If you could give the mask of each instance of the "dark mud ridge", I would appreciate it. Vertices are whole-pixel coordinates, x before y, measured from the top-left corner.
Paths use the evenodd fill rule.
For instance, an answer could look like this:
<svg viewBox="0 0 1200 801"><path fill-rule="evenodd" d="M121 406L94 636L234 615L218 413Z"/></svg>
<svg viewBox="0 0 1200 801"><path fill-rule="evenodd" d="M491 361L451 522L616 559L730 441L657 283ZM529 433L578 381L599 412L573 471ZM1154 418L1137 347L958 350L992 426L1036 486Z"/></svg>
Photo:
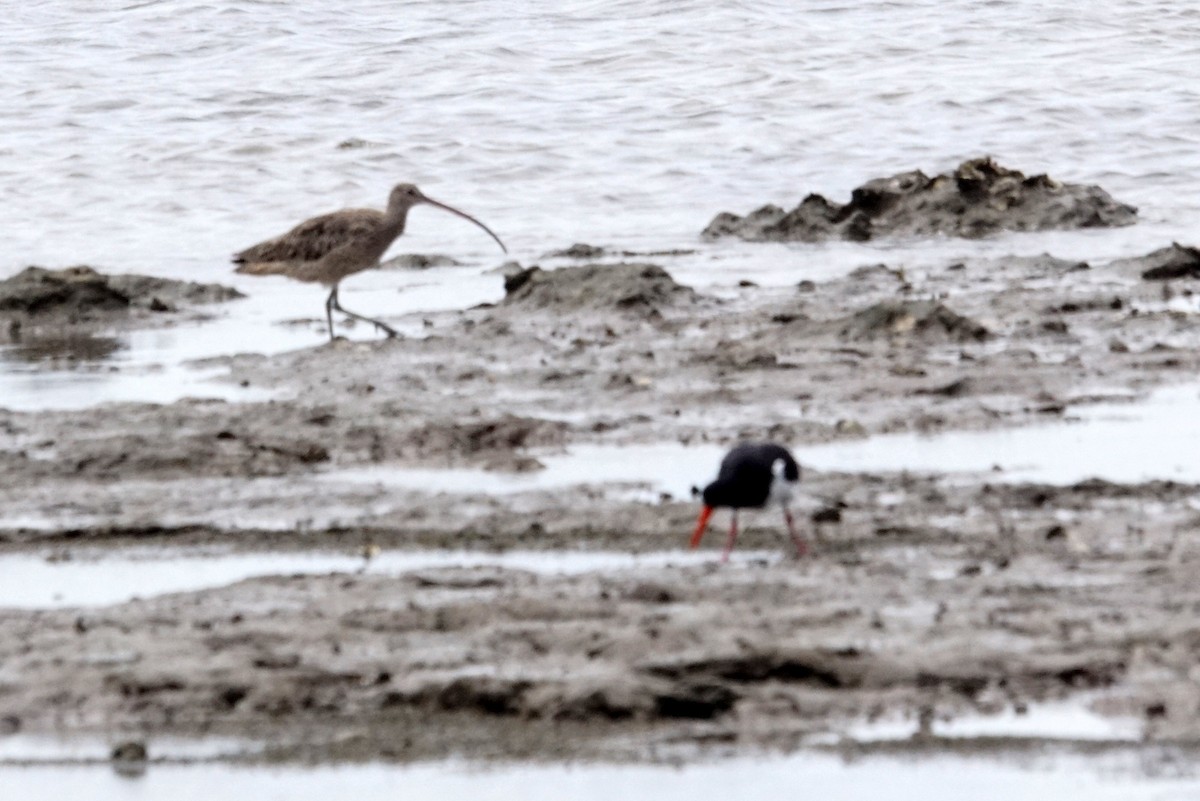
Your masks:
<svg viewBox="0 0 1200 801"><path fill-rule="evenodd" d="M606 252L604 247L581 243L576 243L567 248L550 252L546 254L546 258L564 258L581 259L598 258L604 256Z"/></svg>
<svg viewBox="0 0 1200 801"><path fill-rule="evenodd" d="M551 251L545 254L543 258L568 259L596 259L605 256L617 256L628 258L674 257L688 255L695 253L694 249L675 249L640 251L623 250L619 251L611 251L603 247L584 243L576 243L567 248Z"/></svg>
<svg viewBox="0 0 1200 801"><path fill-rule="evenodd" d="M836 239L867 241L883 235L929 237L937 234L976 238L1004 230L1021 231L1123 226L1136 222L1136 207L1118 202L1098 186L1064 184L1045 175L1029 176L998 164L988 157L963 162L953 173L930 177L918 170L872 180L854 190L849 203L843 205L812 193L791 211L769 204L743 217L726 212L717 215L701 234L709 240L732 235L748 241L797 241L814 242Z"/></svg>
<svg viewBox="0 0 1200 801"><path fill-rule="evenodd" d="M0 312L13 319L23 318L35 322L82 322L95 319L106 319L138 310L157 312L175 311L179 305L218 302L243 297L236 289L219 285L198 283L138 275L107 275L86 266L78 266L57 270L31 267L0 283Z"/></svg>
<svg viewBox="0 0 1200 801"><path fill-rule="evenodd" d="M1200 249L1173 243L1168 247L1162 248L1140 257L1113 261L1111 266L1118 269L1136 270L1144 280L1169 280L1200 277Z"/></svg>

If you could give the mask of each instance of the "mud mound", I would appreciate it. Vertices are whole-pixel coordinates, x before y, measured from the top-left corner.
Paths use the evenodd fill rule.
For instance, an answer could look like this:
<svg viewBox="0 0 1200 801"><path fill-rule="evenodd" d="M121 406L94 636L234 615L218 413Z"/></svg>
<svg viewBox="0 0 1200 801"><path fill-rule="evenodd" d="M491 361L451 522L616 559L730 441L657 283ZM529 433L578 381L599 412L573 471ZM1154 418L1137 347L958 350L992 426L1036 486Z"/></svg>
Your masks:
<svg viewBox="0 0 1200 801"><path fill-rule="evenodd" d="M174 310L175 304L192 304L222 301L243 297L236 289L213 284L203 284L137 275L105 275L85 265L58 270L31 267L0 283L0 311L35 316L57 315L76 320L143 309L158 312Z"/></svg>
<svg viewBox="0 0 1200 801"><path fill-rule="evenodd" d="M217 284L199 283L139 275L110 275L105 277L109 286L128 297L132 306L148 308L155 311L166 311L160 306L178 304L199 304L221 302L245 297L242 293L233 288Z"/></svg>
<svg viewBox="0 0 1200 801"><path fill-rule="evenodd" d="M448 256L437 254L403 254L381 262L380 269L389 269L424 270L438 267L453 266L462 266L462 263Z"/></svg>
<svg viewBox="0 0 1200 801"><path fill-rule="evenodd" d="M109 358L124 346L118 338L106 336L97 336L89 332L61 332L43 334L8 336L17 343L5 350L0 358L34 364L50 363L65 366L86 362L100 362Z"/></svg>
<svg viewBox="0 0 1200 801"><path fill-rule="evenodd" d="M122 311L130 307L130 298L109 285L105 277L86 267L79 267L56 271L51 271L36 267L31 267L0 283L0 311L21 312L32 315L47 312L55 312L74 315L92 312L107 312Z"/></svg>
<svg viewBox="0 0 1200 801"><path fill-rule="evenodd" d="M501 305L542 309L565 310L589 308L608 308L636 310L652 310L675 304L692 302L698 297L691 288L676 283L667 272L657 265L645 263L623 263L612 265L595 264L546 272L535 266L506 278L505 285L506 296Z"/></svg>
<svg viewBox="0 0 1200 801"><path fill-rule="evenodd" d="M546 258L564 258L581 259L598 258L604 255L606 251L603 247L582 243L576 243L567 248L550 252L546 254Z"/></svg>
<svg viewBox="0 0 1200 801"><path fill-rule="evenodd" d="M873 305L853 315L841 324L838 333L841 338L851 340L904 337L930 342L969 342L986 340L991 333L982 325L953 311L942 304L932 301L889 301Z"/></svg>
<svg viewBox="0 0 1200 801"><path fill-rule="evenodd" d="M566 423L511 415L505 415L496 419L461 423L431 423L413 431L407 436L406 449L410 449L417 455L451 455L472 456L496 453L506 453L522 448L562 444L569 427Z"/></svg>
<svg viewBox="0 0 1200 801"><path fill-rule="evenodd" d="M854 190L848 204L839 204L812 193L790 212L769 204L743 217L725 211L715 217L701 235L710 240L732 235L750 241L822 241L832 239L866 241L879 236L932 236L940 234L974 238L1004 230L1021 231L1121 226L1136 222L1136 207L1119 203L1098 186L1063 184L1045 175L1031 176L1000 166L988 157L963 162L953 173L929 177L918 170L872 180Z"/></svg>
<svg viewBox="0 0 1200 801"><path fill-rule="evenodd" d="M1200 277L1200 249L1173 243L1168 247L1159 249L1144 256L1114 261L1111 266L1121 269L1137 270L1144 280L1168 280Z"/></svg>
<svg viewBox="0 0 1200 801"><path fill-rule="evenodd" d="M585 243L576 243L567 248L551 251L544 254L543 258L574 259L580 260L587 259L595 259L607 256L633 258L675 257L694 254L695 249L674 249L641 251L627 250L614 251L601 246L592 245Z"/></svg>

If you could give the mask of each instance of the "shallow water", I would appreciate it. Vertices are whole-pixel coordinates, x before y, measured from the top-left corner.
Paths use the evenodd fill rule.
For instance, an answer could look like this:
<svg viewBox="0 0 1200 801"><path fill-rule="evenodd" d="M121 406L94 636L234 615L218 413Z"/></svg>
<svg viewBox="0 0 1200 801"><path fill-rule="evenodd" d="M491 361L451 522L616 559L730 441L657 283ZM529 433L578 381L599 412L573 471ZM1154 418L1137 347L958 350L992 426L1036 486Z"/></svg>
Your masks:
<svg viewBox="0 0 1200 801"><path fill-rule="evenodd" d="M109 738L89 736L59 737L38 735L12 734L0 736L0 765L51 763L101 763L110 761L113 746L130 738L115 736ZM262 751L262 744L242 740L227 738L197 738L155 737L150 743L153 758L170 761L203 761L241 757ZM0 777L5 769L0 766Z"/></svg>
<svg viewBox="0 0 1200 801"><path fill-rule="evenodd" d="M158 798L188 801L212 798L214 791L231 798L301 801L350 797L363 801L399 798L412 799L549 799L607 800L617 796L674 801L706 801L710 799L803 797L845 801L888 799L892 801L1043 801L1061 798L1086 798L1098 801L1182 801L1198 797L1200 784L1193 767L1165 756L1159 760L1114 757L1097 761L1076 757L989 760L941 756L933 758L873 757L844 760L831 755L810 754L780 758L718 760L682 767L658 765L488 766L454 763L409 766L369 765L300 768L229 767L210 765L151 765L143 776L125 779L105 767L0 767L0 783L15 796L29 801L75 797L107 801Z"/></svg>
<svg viewBox="0 0 1200 801"><path fill-rule="evenodd" d="M7 235L0 278L33 262L54 267L86 262L105 269L224 281L251 293L265 311L240 302L215 313L254 326L227 336L220 325L173 337L162 349L130 340L125 358L175 367L194 341L221 352L320 344L319 324L275 332L278 321L322 315L319 290L231 274L226 255L315 214L345 206L381 205L391 184L407 179L488 222L524 264L577 239L632 250L697 247L698 253L666 261L684 283L784 285L884 260L903 267L971 255L1049 252L1093 260L1136 254L1194 234L1200 224L1200 155L1193 138L1200 89L1200 11L1168 0L1105 1L1066 13L1030 0L979 3L972 0L791 4L573 0L502 8L469 1L408 3L402 16L383 0L324 3L145 1L118 7L70 0L13 9L0 47L6 103L0 104L0 202ZM980 242L946 240L800 245L700 244L696 234L718 210L746 211L768 201L790 204L812 190L840 199L867 178L916 167L932 173L983 152L1024 170L1100 184L1141 208L1141 223L1122 230L1006 235ZM346 305L372 315L464 306L500 295L500 278L482 273L504 259L482 232L451 216L417 208L396 252L446 252L472 266L404 278L395 271L357 276L345 282ZM58 375L38 386L0 362L0 397L76 406L80 398L168 400L179 394L149 381Z"/></svg>
<svg viewBox="0 0 1200 801"><path fill-rule="evenodd" d="M711 553L676 551L636 554L596 551L514 551L499 553L476 551L385 551L368 561L357 555L318 552L207 554L166 549L89 552L80 550L66 560L49 560L38 555L14 554L0 556L0 608L47 608L104 606L141 598L225 586L241 580L260 576L365 572L374 575L397 575L415 570L449 567L498 567L547 574L570 574L612 570L695 565L715 561ZM778 561L780 554L746 550L731 555L733 565Z"/></svg>
<svg viewBox="0 0 1200 801"><path fill-rule="evenodd" d="M1020 713L1008 709L996 714L965 714L946 720L936 719L923 735L960 740L980 738L1072 742L1136 743L1142 736L1143 722L1140 718L1103 716L1091 711L1083 697L1074 700L1037 704ZM129 737L115 734L107 737L92 735L63 736L19 734L0 735L0 766L15 765L103 763L109 761L113 746ZM191 762L238 759L261 753L264 746L261 742L216 737L188 738L154 736L146 742L151 758L158 762ZM813 746L835 746L850 743L865 745L907 741L918 735L918 723L910 718L852 724L845 731L811 735L805 742Z"/></svg>
<svg viewBox="0 0 1200 801"><path fill-rule="evenodd" d="M1067 484L1091 478L1127 483L1155 480L1200 481L1200 386L1190 384L1162 389L1141 400L1080 406L1070 410L1068 421L989 431L886 435L794 449L802 466L824 471L961 473L985 474L997 481L1024 481ZM652 501L661 493L678 500L689 498L691 488L711 481L728 446L710 444L638 443L615 445L575 445L563 453L535 453L546 469L527 473L505 473L473 468L412 468L385 466L328 471L319 480L334 482L367 483L432 492L502 494L547 490L585 484L613 484L630 498Z"/></svg>
<svg viewBox="0 0 1200 801"><path fill-rule="evenodd" d="M537 457L545 469L523 473L510 473L471 468L427 468L371 467L329 471L321 478L334 482L370 483L435 492L501 494L555 489L578 485L614 483L626 489L629 495L650 501L661 492L676 499L689 498L693 485L703 486L715 478L717 466L728 447L710 444L688 445L669 443L611 445L574 445L564 453L538 453Z"/></svg>
<svg viewBox="0 0 1200 801"><path fill-rule="evenodd" d="M392 182L408 179L480 216L523 258L576 238L623 243L687 241L721 208L741 210L770 198L791 202L812 188L838 196L879 171L944 167L961 157L988 151L1016 165L1103 183L1180 232L1197 219L1200 160L1192 135L1200 63L1194 58L1200 11L1168 0L1106 1L1064 13L1031 0L843 4L822 0L798 9L788 4L576 0L501 8L465 0L409 3L401 17L383 0L290 4L250 0L216 5L170 0L104 7L75 0L13 9L0 50L11 100L0 110L0 196L11 237L0 271L27 263L68 264L87 258L111 266L208 277L225 273L225 255L316 212L348 205L381 205ZM485 235L460 220L419 209L405 248L497 256Z"/></svg>
<svg viewBox="0 0 1200 801"><path fill-rule="evenodd" d="M0 407L23 410L81 408L104 402L129 401L168 403L184 397L218 398L233 401L262 400L273 394L219 380L228 369L204 367L202 359L243 352L268 354L325 344L327 337L323 306L326 290L273 278L266 282L276 291L270 294L249 292L246 299L196 308L204 318L170 327L108 332L95 338L113 343L111 351L90 359L32 359L22 354L30 349L21 345L0 346ZM343 304L367 315L435 311L497 300L503 294L502 277L471 268L436 268L418 272L374 271L360 278L358 286L340 291ZM422 320L409 318L393 325L405 337L425 336ZM375 338L369 326L362 324L338 330L356 338ZM450 282L455 286L452 294L445 291Z"/></svg>
<svg viewBox="0 0 1200 801"><path fill-rule="evenodd" d="M1103 716L1089 710L1082 699L1036 705L1021 713L1009 709L995 715L961 715L948 720L933 720L927 733L934 736L955 739L990 738L1010 738L1072 741L1136 742L1142 735L1143 723L1142 719ZM918 732L918 722L911 720L886 720L852 726L846 734L849 739L861 743L908 740Z"/></svg>
<svg viewBox="0 0 1200 801"><path fill-rule="evenodd" d="M820 469L854 471L894 471L990 473L998 481L1025 481L1068 484L1094 477L1120 483L1134 483L1152 480L1200 481L1200 386L1185 385L1159 390L1143 401L1120 404L1098 404L1069 410L1075 421L982 432L955 432L933 435L903 434L875 437L855 442L804 448L801 463Z"/></svg>

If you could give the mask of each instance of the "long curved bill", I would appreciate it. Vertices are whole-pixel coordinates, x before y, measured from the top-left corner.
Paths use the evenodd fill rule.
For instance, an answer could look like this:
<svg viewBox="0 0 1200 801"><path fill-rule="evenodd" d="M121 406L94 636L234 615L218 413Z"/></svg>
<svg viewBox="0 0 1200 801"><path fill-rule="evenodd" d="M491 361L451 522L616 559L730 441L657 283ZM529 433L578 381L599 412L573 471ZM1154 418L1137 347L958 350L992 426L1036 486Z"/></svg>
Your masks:
<svg viewBox="0 0 1200 801"><path fill-rule="evenodd" d="M714 511L713 507L706 505L703 506L690 542L690 549L698 548L706 529L709 521Z"/></svg>
<svg viewBox="0 0 1200 801"><path fill-rule="evenodd" d="M437 207L468 220L484 230L497 242L505 253L507 253L507 248L497 235L489 228L479 220L468 214L441 202L425 197L424 202Z"/></svg>

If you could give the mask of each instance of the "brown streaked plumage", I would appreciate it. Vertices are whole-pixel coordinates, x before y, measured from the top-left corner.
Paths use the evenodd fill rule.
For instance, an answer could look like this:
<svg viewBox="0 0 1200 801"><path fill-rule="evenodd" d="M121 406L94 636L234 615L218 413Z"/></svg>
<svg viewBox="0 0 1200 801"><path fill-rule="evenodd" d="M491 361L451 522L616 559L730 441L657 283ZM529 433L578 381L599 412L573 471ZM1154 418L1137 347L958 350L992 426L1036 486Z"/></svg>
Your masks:
<svg viewBox="0 0 1200 801"><path fill-rule="evenodd" d="M395 330L380 321L345 310L338 301L338 283L348 276L375 266L396 238L404 232L407 213L413 205L426 204L443 209L474 223L487 232L507 252L503 242L483 223L462 211L427 197L413 184L398 184L390 194L387 210L383 212L371 209L349 209L319 216L301 223L283 235L257 244L234 255L233 262L239 265L235 272L252 275L283 275L297 280L324 284L332 289L325 304L329 334L333 340L332 312L336 310L350 317L371 323L391 337L398 335Z"/></svg>

